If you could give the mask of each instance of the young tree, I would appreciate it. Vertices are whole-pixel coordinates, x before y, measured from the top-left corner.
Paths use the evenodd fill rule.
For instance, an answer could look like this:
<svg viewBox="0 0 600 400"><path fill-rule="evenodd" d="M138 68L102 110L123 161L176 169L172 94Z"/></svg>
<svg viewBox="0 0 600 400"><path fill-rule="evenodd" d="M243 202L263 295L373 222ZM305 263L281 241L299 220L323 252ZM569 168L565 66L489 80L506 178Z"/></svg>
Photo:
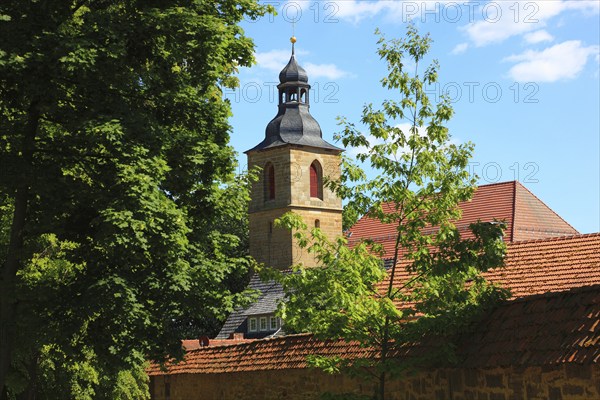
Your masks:
<svg viewBox="0 0 600 400"><path fill-rule="evenodd" d="M30 2L8 0L0 2L0 210L0 345L0 396L7 397L7 380L32 379L39 359L63 357L65 371L79 363L99 364L98 371L117 371L139 365L147 356L154 359L181 354L180 339L194 327L197 332L212 329L215 319L232 309L237 297L224 284L236 270L247 267L247 259L235 249L238 242L220 232L219 223L232 214L223 186L233 182L234 152L228 144L230 107L222 96L221 87L234 87L238 82L232 75L238 67L251 65L253 44L237 24L245 17L255 18L270 10L253 0L133 0L123 1L85 0Z"/></svg>
<svg viewBox="0 0 600 400"><path fill-rule="evenodd" d="M362 121L367 128L366 133L345 119L340 120L343 130L338 137L346 147L358 149L357 160L370 164L376 176L370 180L362 169L345 159L341 179L327 185L348 201L346 206L358 215L364 215L395 227L395 240L391 251L367 242L348 248L346 239L327 240L318 228L306 233L306 227L297 216L286 214L278 223L292 230L299 243L315 256L321 267L306 269L301 266L294 267L298 273L274 275L283 285L289 298L279 308L289 330L314 333L319 338L338 338L359 343L373 350L373 357L350 360L312 357L313 363L331 372L343 370L370 376L377 382L375 399L384 400L387 379L410 366L414 367L435 356L452 359L450 340L424 356L409 359L399 356L408 343L419 343L425 335L442 335L447 338L466 326L480 308L506 296L504 291L486 282L480 272L503 265L505 246L502 240L503 223L478 223L471 226L470 236L464 239L454 224L460 217L459 202L470 199L475 189L475 177L470 177L466 168L474 146L470 143L457 145L451 141L445 124L454 113L446 96L437 104L431 104L423 88L437 81L438 64L435 60L421 73L421 68L431 43L429 36L421 36L413 25L409 25L405 38L387 41L379 32L379 55L388 64L389 75L381 80L384 87L395 92L400 99L384 101L380 111L369 104L364 107ZM406 268L411 275L407 281L398 281L399 268ZM381 258L391 259L388 269L384 268Z"/></svg>

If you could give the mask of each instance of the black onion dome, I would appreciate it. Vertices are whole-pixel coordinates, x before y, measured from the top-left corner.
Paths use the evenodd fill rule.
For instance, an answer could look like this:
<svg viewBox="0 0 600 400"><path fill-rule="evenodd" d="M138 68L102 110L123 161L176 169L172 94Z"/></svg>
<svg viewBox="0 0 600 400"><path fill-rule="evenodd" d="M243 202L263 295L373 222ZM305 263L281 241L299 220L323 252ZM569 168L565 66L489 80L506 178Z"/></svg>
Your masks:
<svg viewBox="0 0 600 400"><path fill-rule="evenodd" d="M308 83L308 76L305 70L300 66L298 64L293 53L288 63L279 74L279 79L280 83L293 82L301 82Z"/></svg>
<svg viewBox="0 0 600 400"><path fill-rule="evenodd" d="M322 132L318 123L308 111L308 107L301 105L292 105L285 107L284 112L280 112L266 127L265 138L261 143L251 150L256 150L269 148L287 144L291 144L315 147L333 150L341 150L322 139Z"/></svg>
<svg viewBox="0 0 600 400"><path fill-rule="evenodd" d="M278 85L279 97L278 113L269 123L266 128L264 140L256 146L248 151L256 151L286 145L293 145L308 146L338 151L344 151L322 140L322 132L318 123L309 112L308 93L310 89L308 82L308 76L305 70L299 66L295 59L293 46L292 55L288 63L279 74L280 85Z"/></svg>

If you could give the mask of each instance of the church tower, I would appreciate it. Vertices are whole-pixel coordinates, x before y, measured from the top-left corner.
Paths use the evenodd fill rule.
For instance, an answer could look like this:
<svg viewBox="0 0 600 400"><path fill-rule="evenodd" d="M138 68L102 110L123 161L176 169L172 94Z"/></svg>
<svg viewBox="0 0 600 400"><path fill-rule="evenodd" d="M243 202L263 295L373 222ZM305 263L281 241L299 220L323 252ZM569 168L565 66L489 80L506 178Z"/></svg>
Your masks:
<svg viewBox="0 0 600 400"><path fill-rule="evenodd" d="M323 185L324 178L337 179L340 175L340 155L342 150L323 140L320 126L310 113L310 87L306 71L297 63L294 53L295 38L292 38L292 54L288 63L279 74L278 97L278 114L267 125L264 141L246 152L249 169L258 166L262 168L260 178L252 187L249 213L250 253L257 261L271 267L284 269L300 262L307 266L315 266L315 260L311 255L299 248L289 231L274 227L273 221L289 211L299 214L310 228L318 227L331 239L342 234L342 208L341 199Z"/></svg>

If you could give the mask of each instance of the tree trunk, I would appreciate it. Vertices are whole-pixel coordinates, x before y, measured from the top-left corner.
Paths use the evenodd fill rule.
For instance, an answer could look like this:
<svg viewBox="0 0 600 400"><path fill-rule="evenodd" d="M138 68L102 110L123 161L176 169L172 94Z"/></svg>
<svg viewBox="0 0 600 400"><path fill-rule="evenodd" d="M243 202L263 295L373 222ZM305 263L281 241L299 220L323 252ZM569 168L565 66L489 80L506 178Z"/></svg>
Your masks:
<svg viewBox="0 0 600 400"><path fill-rule="evenodd" d="M39 123L39 111L36 103L32 103L28 111L28 119L24 131L22 146L22 172L14 196L14 210L7 255L0 272L0 394L5 397L7 389L5 385L7 375L11 366L13 346L15 342L16 328L16 310L17 304L16 293L17 273L22 263L22 255L24 239L23 234L26 223L26 219L29 197L29 186L30 182L35 139Z"/></svg>
<svg viewBox="0 0 600 400"><path fill-rule="evenodd" d="M383 329L383 337L380 357L380 362L383 368L382 369L379 378L379 387L378 400L385 400L385 393L386 375L385 371L389 348L389 324L390 322L389 317L386 317Z"/></svg>
<svg viewBox="0 0 600 400"><path fill-rule="evenodd" d="M385 386L386 376L385 372L381 372L379 379L379 387L378 400L385 400Z"/></svg>
<svg viewBox="0 0 600 400"><path fill-rule="evenodd" d="M16 400L35 400L36 396L37 374L39 358L39 355L35 354L28 362L27 370L29 379L27 387L25 391L21 393L16 396Z"/></svg>

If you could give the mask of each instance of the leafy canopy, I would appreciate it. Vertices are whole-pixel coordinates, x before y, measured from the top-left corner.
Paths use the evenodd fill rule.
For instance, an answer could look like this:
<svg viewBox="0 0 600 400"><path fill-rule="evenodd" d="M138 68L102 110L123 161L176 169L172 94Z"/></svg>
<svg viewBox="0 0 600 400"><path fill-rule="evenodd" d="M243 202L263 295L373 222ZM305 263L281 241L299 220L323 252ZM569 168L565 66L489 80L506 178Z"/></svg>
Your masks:
<svg viewBox="0 0 600 400"><path fill-rule="evenodd" d="M125 1L83 0L1 1L0 10L0 397L8 390L13 394L35 387L77 398L100 395L103 383L127 370L130 376L120 381L138 380L143 361L181 355L180 338L213 332L220 319L245 297L237 292L250 262L243 248L245 231L239 228L248 198L244 180L234 181L234 153L229 144L231 106L222 97L222 88L236 86L236 69L253 63L253 44L237 24L244 18L254 19L273 9L251 0L129 0ZM32 385L42 373L44 385ZM73 380L86 383L75 391Z"/></svg>

